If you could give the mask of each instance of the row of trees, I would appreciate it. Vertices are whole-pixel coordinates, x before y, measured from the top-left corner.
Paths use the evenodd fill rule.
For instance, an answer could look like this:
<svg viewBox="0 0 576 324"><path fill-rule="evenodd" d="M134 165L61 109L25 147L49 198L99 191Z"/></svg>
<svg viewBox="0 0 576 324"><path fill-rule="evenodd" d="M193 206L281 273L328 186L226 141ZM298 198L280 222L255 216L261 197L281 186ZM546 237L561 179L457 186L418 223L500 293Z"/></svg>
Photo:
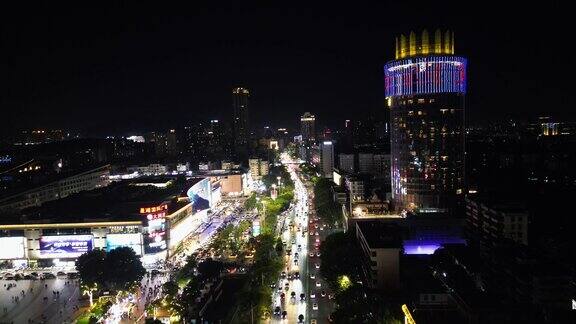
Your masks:
<svg viewBox="0 0 576 324"><path fill-rule="evenodd" d="M332 184L330 180L325 178L319 178L316 182L314 186L314 197L316 213L322 220L328 224L340 226L343 220L342 209L340 205L334 201L331 190Z"/></svg>
<svg viewBox="0 0 576 324"><path fill-rule="evenodd" d="M256 252L254 258L254 263L249 272L247 282L240 295L239 308L240 306L238 322L242 323L249 322L251 316L253 315L255 319L260 318L265 318L270 316L270 301L272 297L272 289L269 284L277 279L283 267L283 263L279 253L275 251L277 241L274 235L268 233L260 235L257 239Z"/></svg>

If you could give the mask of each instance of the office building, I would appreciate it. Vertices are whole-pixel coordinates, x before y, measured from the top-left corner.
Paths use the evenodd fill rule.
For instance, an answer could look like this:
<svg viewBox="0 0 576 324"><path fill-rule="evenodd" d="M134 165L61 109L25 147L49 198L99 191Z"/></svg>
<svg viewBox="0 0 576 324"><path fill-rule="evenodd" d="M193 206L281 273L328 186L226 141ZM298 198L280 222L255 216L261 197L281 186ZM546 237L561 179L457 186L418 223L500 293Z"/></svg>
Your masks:
<svg viewBox="0 0 576 324"><path fill-rule="evenodd" d="M249 168L250 174L253 180L259 180L264 176L269 174L269 163L268 161L257 158L252 158L248 160L249 166Z"/></svg>
<svg viewBox="0 0 576 324"><path fill-rule="evenodd" d="M305 141L309 141L314 142L316 138L315 121L315 116L308 112L305 112L301 117L301 130L302 140Z"/></svg>
<svg viewBox="0 0 576 324"><path fill-rule="evenodd" d="M464 187L464 116L466 85L466 69L467 59L454 55L454 38L451 31L442 32L438 30L430 36L425 29L421 34L410 33L408 37L401 35L396 40L396 59L387 63L384 67L385 81L385 94L387 106L390 110L391 128L391 158L392 194L397 208L411 210L419 209L445 211L461 204Z"/></svg>
<svg viewBox="0 0 576 324"><path fill-rule="evenodd" d="M346 176L344 182L346 188L349 194L349 198L351 203L364 201L365 191L364 180L359 178L355 176Z"/></svg>
<svg viewBox="0 0 576 324"><path fill-rule="evenodd" d="M374 166L373 155L372 153L359 153L358 156L358 164L359 168L358 169L359 173L373 173Z"/></svg>
<svg viewBox="0 0 576 324"><path fill-rule="evenodd" d="M354 156L354 154L345 154L341 153L340 155L339 153L339 168L341 172L350 174L354 173L355 169Z"/></svg>
<svg viewBox="0 0 576 324"><path fill-rule="evenodd" d="M512 241L520 245L528 245L528 236L529 218L526 206L521 203L508 200L504 201L479 197L466 197L465 201L466 207L466 221L468 238L471 245L478 248L482 251L486 251L501 244L503 240L507 240Z"/></svg>
<svg viewBox="0 0 576 324"><path fill-rule="evenodd" d="M248 89L239 87L233 89L233 140L236 153L246 152L250 138L249 108L249 101L250 93Z"/></svg>
<svg viewBox="0 0 576 324"><path fill-rule="evenodd" d="M333 174L334 164L334 146L332 141L322 141L320 149L320 166L321 172L323 177L328 178L332 178Z"/></svg>

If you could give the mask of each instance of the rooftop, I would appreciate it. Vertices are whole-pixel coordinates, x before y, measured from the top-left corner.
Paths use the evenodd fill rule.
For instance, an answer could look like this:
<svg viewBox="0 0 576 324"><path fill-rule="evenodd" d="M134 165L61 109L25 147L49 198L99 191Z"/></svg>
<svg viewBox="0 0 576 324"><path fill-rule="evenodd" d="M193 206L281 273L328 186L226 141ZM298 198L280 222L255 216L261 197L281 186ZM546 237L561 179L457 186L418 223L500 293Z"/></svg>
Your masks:
<svg viewBox="0 0 576 324"><path fill-rule="evenodd" d="M356 224L370 248L402 248L402 230L398 225L377 221L358 221Z"/></svg>
<svg viewBox="0 0 576 324"><path fill-rule="evenodd" d="M0 219L0 223L9 224L17 223L58 222L76 222L100 220L110 221L115 220L141 220L140 207L155 207L168 202L168 215L184 206L188 201L179 201L178 197L186 197L186 190L203 178L186 179L182 177L160 177L124 181L113 183L107 187L82 192L57 200L46 203L39 207L33 207L24 210L20 213L10 217L4 217ZM157 187L154 183L163 185Z"/></svg>

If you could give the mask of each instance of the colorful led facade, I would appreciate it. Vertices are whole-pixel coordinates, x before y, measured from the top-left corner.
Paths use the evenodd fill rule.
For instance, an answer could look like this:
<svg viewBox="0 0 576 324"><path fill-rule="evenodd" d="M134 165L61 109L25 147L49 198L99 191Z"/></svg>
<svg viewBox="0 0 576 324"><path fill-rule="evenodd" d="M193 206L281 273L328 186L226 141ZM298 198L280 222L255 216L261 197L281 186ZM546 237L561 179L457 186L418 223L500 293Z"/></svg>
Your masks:
<svg viewBox="0 0 576 324"><path fill-rule="evenodd" d="M425 30L419 35L411 33L409 37L401 36L397 39L396 60L389 62L384 66L386 103L390 110L391 121L391 167L392 193L395 204L399 210L450 211L459 205L464 189L464 114L466 86L466 58L454 56L454 42L453 33L436 31L432 40Z"/></svg>
<svg viewBox="0 0 576 324"><path fill-rule="evenodd" d="M466 58L451 56L429 56L427 57L420 57L398 60L393 61L385 65L385 91L386 97L395 96L414 95L440 93L458 93L465 94L466 90Z"/></svg>

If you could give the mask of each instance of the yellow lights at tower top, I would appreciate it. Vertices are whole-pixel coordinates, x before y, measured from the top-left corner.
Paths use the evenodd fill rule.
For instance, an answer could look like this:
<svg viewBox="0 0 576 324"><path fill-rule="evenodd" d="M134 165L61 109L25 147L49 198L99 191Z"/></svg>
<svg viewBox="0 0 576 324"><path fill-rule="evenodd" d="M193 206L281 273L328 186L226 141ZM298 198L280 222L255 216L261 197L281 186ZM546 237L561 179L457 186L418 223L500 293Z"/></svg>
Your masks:
<svg viewBox="0 0 576 324"><path fill-rule="evenodd" d="M433 34L432 40L427 30L424 30L420 33L416 33L412 30L408 35L408 37L403 34L396 37L395 43L396 47L395 54L396 59L425 55L435 54L454 55L454 33L449 30L443 32L438 28Z"/></svg>

